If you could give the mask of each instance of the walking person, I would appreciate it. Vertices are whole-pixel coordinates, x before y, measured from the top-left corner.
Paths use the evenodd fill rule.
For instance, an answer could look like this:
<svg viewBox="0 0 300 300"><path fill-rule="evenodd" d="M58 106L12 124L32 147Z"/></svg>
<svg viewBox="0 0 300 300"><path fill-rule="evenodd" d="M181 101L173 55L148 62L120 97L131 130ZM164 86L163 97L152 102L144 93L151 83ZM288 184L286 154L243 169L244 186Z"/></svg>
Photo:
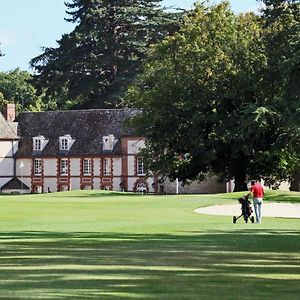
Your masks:
<svg viewBox="0 0 300 300"><path fill-rule="evenodd" d="M250 194L252 195L253 199L253 204L256 217L256 221L257 223L261 223L262 219L262 209L264 193L264 189L260 183L253 180L251 181Z"/></svg>

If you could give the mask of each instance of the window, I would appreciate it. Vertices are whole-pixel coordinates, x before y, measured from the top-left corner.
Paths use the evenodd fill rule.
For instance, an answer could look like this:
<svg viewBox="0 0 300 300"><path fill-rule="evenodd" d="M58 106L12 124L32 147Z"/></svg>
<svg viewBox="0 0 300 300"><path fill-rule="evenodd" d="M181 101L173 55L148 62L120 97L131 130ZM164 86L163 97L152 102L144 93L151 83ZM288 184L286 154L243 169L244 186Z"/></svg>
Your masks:
<svg viewBox="0 0 300 300"><path fill-rule="evenodd" d="M63 192L64 191L68 191L69 189L70 188L66 185L61 185L59 189L59 190Z"/></svg>
<svg viewBox="0 0 300 300"><path fill-rule="evenodd" d="M91 168L92 166L91 159L84 159L83 162L83 174L84 176L88 176L91 175L92 171L91 173L92 168Z"/></svg>
<svg viewBox="0 0 300 300"><path fill-rule="evenodd" d="M147 191L146 184L143 182L139 182L137 185L137 192L143 193L143 194L147 193Z"/></svg>
<svg viewBox="0 0 300 300"><path fill-rule="evenodd" d="M35 151L41 151L42 149L41 145L42 145L41 139L34 139L33 144L34 142L33 149Z"/></svg>
<svg viewBox="0 0 300 300"><path fill-rule="evenodd" d="M103 139L103 151L112 151L114 146L115 139L113 135L107 135L109 136L104 136Z"/></svg>
<svg viewBox="0 0 300 300"><path fill-rule="evenodd" d="M64 151L69 151L74 143L75 141L75 139L71 139L73 138L68 134L67 134L63 136L60 136L59 139L59 150Z"/></svg>
<svg viewBox="0 0 300 300"><path fill-rule="evenodd" d="M44 149L48 142L48 140L46 140L44 136L41 135L33 137L33 151L43 151L43 149Z"/></svg>
<svg viewBox="0 0 300 300"><path fill-rule="evenodd" d="M69 150L69 142L67 138L61 138L60 141L60 150Z"/></svg>
<svg viewBox="0 0 300 300"><path fill-rule="evenodd" d="M85 185L81 188L84 190L91 190L92 188L92 186L90 185Z"/></svg>
<svg viewBox="0 0 300 300"><path fill-rule="evenodd" d="M33 193L37 193L38 194L42 193L42 186L34 186L33 189Z"/></svg>
<svg viewBox="0 0 300 300"><path fill-rule="evenodd" d="M140 177L141 176L145 175L144 164L143 159L141 158L137 158L137 173Z"/></svg>
<svg viewBox="0 0 300 300"><path fill-rule="evenodd" d="M34 175L37 176L41 176L42 172L42 160L40 159L34 159Z"/></svg>
<svg viewBox="0 0 300 300"><path fill-rule="evenodd" d="M68 159L61 159L60 162L60 175L64 176L68 175Z"/></svg>
<svg viewBox="0 0 300 300"><path fill-rule="evenodd" d="M110 176L111 174L111 159L109 158L105 158L103 162L103 175L106 176Z"/></svg>

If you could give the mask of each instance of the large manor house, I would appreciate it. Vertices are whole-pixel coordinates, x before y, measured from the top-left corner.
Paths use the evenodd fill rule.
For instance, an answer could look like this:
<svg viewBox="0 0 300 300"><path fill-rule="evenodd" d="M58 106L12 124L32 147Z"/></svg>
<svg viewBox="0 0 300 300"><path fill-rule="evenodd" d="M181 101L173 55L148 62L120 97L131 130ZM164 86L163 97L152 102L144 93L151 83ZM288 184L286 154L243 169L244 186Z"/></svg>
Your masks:
<svg viewBox="0 0 300 300"><path fill-rule="evenodd" d="M117 191L125 191L155 193L175 193L175 183L167 181L162 182L156 177L146 177L143 160L139 155L140 149L144 147L144 138L135 135L133 130L127 126L126 121L138 112L131 109L102 109L36 112L24 112L16 116L14 104L6 104L3 115L0 111L0 191L8 193L42 193L86 189L103 189ZM179 193L211 193L228 191L228 184L218 183L216 179L211 178L207 181L186 186L179 185Z"/></svg>

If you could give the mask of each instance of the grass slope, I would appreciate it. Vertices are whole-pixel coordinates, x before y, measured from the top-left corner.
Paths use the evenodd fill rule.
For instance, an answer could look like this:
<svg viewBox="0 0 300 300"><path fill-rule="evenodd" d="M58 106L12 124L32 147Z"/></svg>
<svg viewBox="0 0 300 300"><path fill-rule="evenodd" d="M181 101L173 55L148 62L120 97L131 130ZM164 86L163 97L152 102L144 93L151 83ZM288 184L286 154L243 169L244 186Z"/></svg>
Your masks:
<svg viewBox="0 0 300 300"><path fill-rule="evenodd" d="M200 215L192 211L198 207L224 203L234 203L241 194L159 196L140 196L127 193L114 193L95 191L78 191L42 195L0 196L0 299L298 299L300 292L300 219L264 218L263 224L232 224L231 217ZM300 202L300 193L287 193L269 192L265 200Z"/></svg>

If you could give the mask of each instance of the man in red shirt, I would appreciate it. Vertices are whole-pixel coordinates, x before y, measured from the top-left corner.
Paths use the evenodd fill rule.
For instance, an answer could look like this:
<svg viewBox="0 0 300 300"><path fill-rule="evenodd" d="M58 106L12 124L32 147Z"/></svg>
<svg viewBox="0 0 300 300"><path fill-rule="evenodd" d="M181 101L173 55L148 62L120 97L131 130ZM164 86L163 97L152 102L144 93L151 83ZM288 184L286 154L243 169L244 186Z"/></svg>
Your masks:
<svg viewBox="0 0 300 300"><path fill-rule="evenodd" d="M264 194L264 190L260 183L253 180L254 181L251 181L250 193L251 193L253 197L253 201L254 209L256 217L256 221L257 223L261 223L262 219L262 207Z"/></svg>

